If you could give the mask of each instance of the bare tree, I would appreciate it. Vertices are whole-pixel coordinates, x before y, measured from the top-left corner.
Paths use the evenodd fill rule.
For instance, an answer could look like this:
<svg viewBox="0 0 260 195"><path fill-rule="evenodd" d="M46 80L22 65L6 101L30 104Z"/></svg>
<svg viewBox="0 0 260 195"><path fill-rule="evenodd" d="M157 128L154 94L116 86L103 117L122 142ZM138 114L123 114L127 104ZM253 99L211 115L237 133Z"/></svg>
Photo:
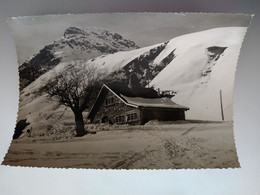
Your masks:
<svg viewBox="0 0 260 195"><path fill-rule="evenodd" d="M53 77L47 81L43 81L45 84L42 90L47 93L52 100L57 101L63 105L70 107L73 112L75 117L76 129L76 136L84 136L87 132L84 127L83 111L88 108L88 104L92 93L98 84L98 79L100 74L98 73L97 69L92 66L80 65L76 67L72 65L70 69L63 70L58 73L55 72Z"/></svg>

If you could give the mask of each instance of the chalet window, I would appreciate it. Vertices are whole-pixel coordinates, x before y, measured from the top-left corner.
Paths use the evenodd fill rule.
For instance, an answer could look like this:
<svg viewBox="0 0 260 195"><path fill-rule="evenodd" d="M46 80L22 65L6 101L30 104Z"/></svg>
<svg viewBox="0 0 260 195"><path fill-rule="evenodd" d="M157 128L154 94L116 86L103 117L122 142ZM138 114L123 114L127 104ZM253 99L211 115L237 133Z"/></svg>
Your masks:
<svg viewBox="0 0 260 195"><path fill-rule="evenodd" d="M137 113L130 113L132 114L127 114L127 121L134 121L138 119L138 117Z"/></svg>
<svg viewBox="0 0 260 195"><path fill-rule="evenodd" d="M115 97L108 97L105 101L105 105L107 106L112 105L115 103L114 98Z"/></svg>
<svg viewBox="0 0 260 195"><path fill-rule="evenodd" d="M130 120L131 120L135 119L133 117L133 112L130 116Z"/></svg>
<svg viewBox="0 0 260 195"><path fill-rule="evenodd" d="M137 119L137 113L134 113L134 119Z"/></svg>
<svg viewBox="0 0 260 195"><path fill-rule="evenodd" d="M125 116L123 115L119 115L121 116L116 116L115 118L115 122L118 123L124 123L125 121Z"/></svg>

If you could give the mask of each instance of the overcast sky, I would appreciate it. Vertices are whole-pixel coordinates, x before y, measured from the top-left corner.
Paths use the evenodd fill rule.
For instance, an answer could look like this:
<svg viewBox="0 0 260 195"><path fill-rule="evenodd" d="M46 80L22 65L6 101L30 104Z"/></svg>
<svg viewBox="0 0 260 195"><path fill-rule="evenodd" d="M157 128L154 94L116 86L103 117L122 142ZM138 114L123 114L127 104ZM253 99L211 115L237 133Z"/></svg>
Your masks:
<svg viewBox="0 0 260 195"><path fill-rule="evenodd" d="M36 53L46 45L51 43L55 40L61 38L66 28L73 26L81 28L94 27L98 27L103 28L112 32L116 32L120 34L125 38L132 40L140 47L147 46L162 42L184 34L220 27L235 26L249 26L251 15L235 14L186 14L164 13L108 13L106 14L89 14L67 15L28 16L24 17L15 17L8 20L12 31L17 49L18 63L22 63Z"/></svg>

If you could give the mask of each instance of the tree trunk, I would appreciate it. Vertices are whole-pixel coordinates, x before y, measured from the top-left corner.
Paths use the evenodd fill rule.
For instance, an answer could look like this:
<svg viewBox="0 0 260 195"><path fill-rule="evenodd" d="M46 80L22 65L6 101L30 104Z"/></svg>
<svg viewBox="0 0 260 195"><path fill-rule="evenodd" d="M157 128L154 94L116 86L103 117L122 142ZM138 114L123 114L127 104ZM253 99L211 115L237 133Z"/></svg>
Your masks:
<svg viewBox="0 0 260 195"><path fill-rule="evenodd" d="M84 122L82 112L74 112L75 116L76 130L76 134L77 132L76 136L79 137L86 135L87 133L85 130L84 126Z"/></svg>

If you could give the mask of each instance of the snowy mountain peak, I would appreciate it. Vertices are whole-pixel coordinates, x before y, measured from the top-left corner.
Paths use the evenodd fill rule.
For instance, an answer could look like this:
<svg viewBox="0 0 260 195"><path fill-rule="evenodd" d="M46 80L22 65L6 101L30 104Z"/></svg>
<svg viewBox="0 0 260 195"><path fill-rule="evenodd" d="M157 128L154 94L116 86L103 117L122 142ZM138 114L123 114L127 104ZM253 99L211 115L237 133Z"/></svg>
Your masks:
<svg viewBox="0 0 260 195"><path fill-rule="evenodd" d="M75 27L70 27L66 29L63 36L65 37L68 36L78 34L80 34L84 35L85 33L82 29Z"/></svg>
<svg viewBox="0 0 260 195"><path fill-rule="evenodd" d="M65 30L63 37L46 46L36 54L29 60L25 62L19 67L20 79L20 83L21 89L28 85L35 80L41 75L49 70L53 68L60 63L65 62L79 60L88 60L106 54L111 54L120 51L127 51L139 48L133 41L125 39L120 35L116 33L112 33L106 30L98 28L88 28L84 30L76 27L70 27Z"/></svg>
<svg viewBox="0 0 260 195"><path fill-rule="evenodd" d="M138 47L133 41L125 39L120 35L117 33L113 33L104 29L95 27L90 27L83 30L79 28L75 27L70 27L65 30L63 37L64 40L74 39L78 40L79 39L83 39L85 42L90 43L93 45L95 44L100 45L107 45L111 46L111 51L112 53L122 50L120 49L121 47L123 52L125 50L125 48L134 49L138 48Z"/></svg>

